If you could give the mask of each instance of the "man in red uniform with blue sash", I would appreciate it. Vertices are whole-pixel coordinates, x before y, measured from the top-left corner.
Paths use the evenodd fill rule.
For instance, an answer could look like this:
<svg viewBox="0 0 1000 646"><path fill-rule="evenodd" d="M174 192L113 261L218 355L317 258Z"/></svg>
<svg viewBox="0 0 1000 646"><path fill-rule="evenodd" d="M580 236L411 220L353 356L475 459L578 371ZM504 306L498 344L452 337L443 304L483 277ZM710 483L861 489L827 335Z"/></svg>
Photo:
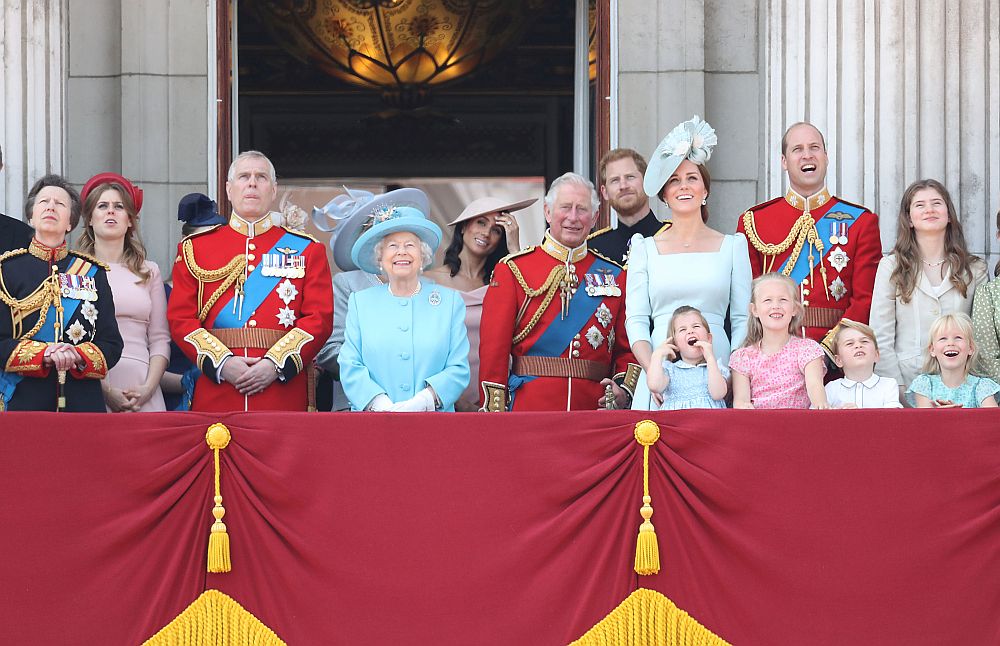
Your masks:
<svg viewBox="0 0 1000 646"><path fill-rule="evenodd" d="M309 236L274 224L269 210L277 194L274 167L262 153L251 151L240 154L230 168L226 189L233 211L228 223L182 239L173 272L174 285L167 311L173 340L203 372L195 386L192 411L307 410L311 405L311 362L331 332L333 303L330 272L324 246Z"/></svg>
<svg viewBox="0 0 1000 646"><path fill-rule="evenodd" d="M545 199L544 212L549 227L542 244L508 256L497 265L484 301L480 337L480 376L484 411L590 410L601 407L626 407L639 374L625 331L625 270L618 264L591 251L586 239L597 218L598 200L592 183L576 173L567 173L554 181ZM614 402L606 402L603 397L610 386Z"/></svg>
<svg viewBox="0 0 1000 646"><path fill-rule="evenodd" d="M844 318L868 323L875 275L882 252L877 216L864 207L847 202L830 194L826 187L828 159L824 137L816 127L801 121L789 127L782 139L782 167L788 174L790 188L785 195L756 206L744 213L736 230L748 237L751 267L754 277L771 272L781 272L799 283L805 311L803 330L805 335L823 344L829 353L832 329Z"/></svg>

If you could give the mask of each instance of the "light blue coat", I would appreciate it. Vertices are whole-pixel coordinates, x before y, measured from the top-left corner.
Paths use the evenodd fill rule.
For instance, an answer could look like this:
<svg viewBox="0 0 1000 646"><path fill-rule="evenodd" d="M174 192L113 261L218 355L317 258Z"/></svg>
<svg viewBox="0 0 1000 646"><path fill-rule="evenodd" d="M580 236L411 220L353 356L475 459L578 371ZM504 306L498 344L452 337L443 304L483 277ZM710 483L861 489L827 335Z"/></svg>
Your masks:
<svg viewBox="0 0 1000 646"><path fill-rule="evenodd" d="M468 360L469 344L465 323L465 305L459 293L444 287L423 283L420 293L410 299L392 296L387 284L352 293L349 298L344 340L338 359L341 382L354 410L363 410L379 393L384 393L394 402L401 402L412 397L426 386L431 386L443 405L441 410L454 411L454 404L469 383L470 371Z"/></svg>

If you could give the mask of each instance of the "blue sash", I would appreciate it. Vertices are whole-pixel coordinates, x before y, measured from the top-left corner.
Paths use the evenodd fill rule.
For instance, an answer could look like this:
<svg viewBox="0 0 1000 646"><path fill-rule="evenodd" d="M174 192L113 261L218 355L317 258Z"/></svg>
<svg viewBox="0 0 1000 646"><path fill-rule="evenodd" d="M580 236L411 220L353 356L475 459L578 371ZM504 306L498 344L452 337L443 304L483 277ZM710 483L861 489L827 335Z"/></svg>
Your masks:
<svg viewBox="0 0 1000 646"><path fill-rule="evenodd" d="M858 207L834 199L834 203L826 213L815 224L817 231L822 239L823 231L828 230L831 223L846 224L848 229L856 222L864 210ZM795 265L789 275L798 285L807 277L812 269L819 265L825 255L829 253L835 245L830 245L823 257L814 256L813 262L810 266L807 252L800 253ZM791 256L783 262L778 271L783 273Z"/></svg>
<svg viewBox="0 0 1000 646"><path fill-rule="evenodd" d="M24 376L18 373L10 373L0 371L0 397L4 409L13 396L19 383L23 380ZM46 315L46 322L32 338L37 341L50 343L55 341L54 329L52 322L56 320L57 315L55 305L50 305ZM63 308L63 316L64 322L71 319L80 305L80 299L61 297L61 301ZM98 267L91 263L87 263L90 267L84 275L92 277L96 274Z"/></svg>
<svg viewBox="0 0 1000 646"><path fill-rule="evenodd" d="M566 351L576 334L580 332L583 326L594 314L604 299L604 296L589 296L584 288L579 288L570 300L566 319L554 319L548 326L545 331L527 351L524 356L559 357ZM613 275L616 279L621 272L621 268L598 257L588 269L586 273L598 272ZM508 388L512 402L514 390L537 377L511 374L508 379Z"/></svg>
<svg viewBox="0 0 1000 646"><path fill-rule="evenodd" d="M280 276L263 276L262 269L264 264L262 261L248 277L244 285L244 290L242 310L238 307L233 307L237 296L233 296L222 308L212 325L217 328L242 328L253 315L255 311L284 277ZM301 245L303 250L306 243L300 236L286 232L266 253L271 253L282 247L289 247L296 248Z"/></svg>

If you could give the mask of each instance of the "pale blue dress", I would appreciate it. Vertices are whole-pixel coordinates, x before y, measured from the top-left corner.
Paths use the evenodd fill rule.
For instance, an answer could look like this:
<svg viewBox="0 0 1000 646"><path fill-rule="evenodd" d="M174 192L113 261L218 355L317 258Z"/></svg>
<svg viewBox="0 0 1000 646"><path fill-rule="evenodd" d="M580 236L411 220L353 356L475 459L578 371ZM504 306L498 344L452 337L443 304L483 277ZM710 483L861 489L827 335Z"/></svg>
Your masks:
<svg viewBox="0 0 1000 646"><path fill-rule="evenodd" d="M725 235L719 251L671 254L660 254L652 237L642 237L637 234L632 240L627 274L626 295L626 329L630 346L642 340L649 342L654 349L664 342L668 334L669 322L675 309L685 304L700 309L710 327L715 358L727 366L732 347L741 344L746 333L752 279L746 238L741 234ZM638 380L632 408L639 410L654 410L658 407L649 395L644 372ZM724 329L727 309L730 313L732 344Z"/></svg>
<svg viewBox="0 0 1000 646"><path fill-rule="evenodd" d="M663 393L663 403L659 410L673 410L715 408L726 408L725 401L712 399L708 389L708 369L707 364L692 365L680 360L673 362L663 360L663 370L669 378L669 384ZM728 380L730 372L727 366L717 359L717 364L722 375Z"/></svg>
<svg viewBox="0 0 1000 646"><path fill-rule="evenodd" d="M455 411L454 404L470 381L469 344L465 323L466 308L460 293L434 284L422 283L421 291L413 297L396 297L391 294L388 284L350 293L343 343L338 354L341 382L353 410L364 410L377 394L384 393L395 403L409 399L426 386L431 386L442 403L441 411Z"/></svg>
<svg viewBox="0 0 1000 646"><path fill-rule="evenodd" d="M916 406L915 394L920 394L931 400L948 400L961 405L965 408L978 408L981 402L990 396L995 397L1000 390L1000 386L991 379L972 375L968 375L963 383L955 388L950 388L944 384L939 374L919 374L912 382L906 393L906 397L911 406Z"/></svg>

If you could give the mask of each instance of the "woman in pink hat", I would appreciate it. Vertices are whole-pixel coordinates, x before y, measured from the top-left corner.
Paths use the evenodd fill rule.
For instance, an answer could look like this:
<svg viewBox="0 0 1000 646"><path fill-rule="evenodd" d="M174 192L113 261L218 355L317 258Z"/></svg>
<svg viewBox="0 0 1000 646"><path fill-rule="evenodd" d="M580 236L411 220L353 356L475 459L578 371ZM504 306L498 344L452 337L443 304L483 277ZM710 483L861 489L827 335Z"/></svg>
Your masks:
<svg viewBox="0 0 1000 646"><path fill-rule="evenodd" d="M138 232L138 215L142 205L142 190L120 175L113 173L101 173L88 180L82 191L84 229L77 244L80 249L95 256L110 267L108 277L116 305L116 317L124 344L121 360L108 374L102 384L105 402L109 412L150 412L167 410L159 384L169 360L170 340L166 314L166 299L162 277L158 265L146 259L146 252Z"/></svg>
<svg viewBox="0 0 1000 646"><path fill-rule="evenodd" d="M479 410L479 331L483 300L494 268L502 257L519 250L519 227L512 213L530 206L536 199L525 200L513 203L496 197L483 197L472 202L449 225L454 227L453 237L445 252L444 265L426 272L425 276L441 285L459 291L466 306L466 323L470 346L469 361L471 372L470 384L456 404L456 411L473 412Z"/></svg>

